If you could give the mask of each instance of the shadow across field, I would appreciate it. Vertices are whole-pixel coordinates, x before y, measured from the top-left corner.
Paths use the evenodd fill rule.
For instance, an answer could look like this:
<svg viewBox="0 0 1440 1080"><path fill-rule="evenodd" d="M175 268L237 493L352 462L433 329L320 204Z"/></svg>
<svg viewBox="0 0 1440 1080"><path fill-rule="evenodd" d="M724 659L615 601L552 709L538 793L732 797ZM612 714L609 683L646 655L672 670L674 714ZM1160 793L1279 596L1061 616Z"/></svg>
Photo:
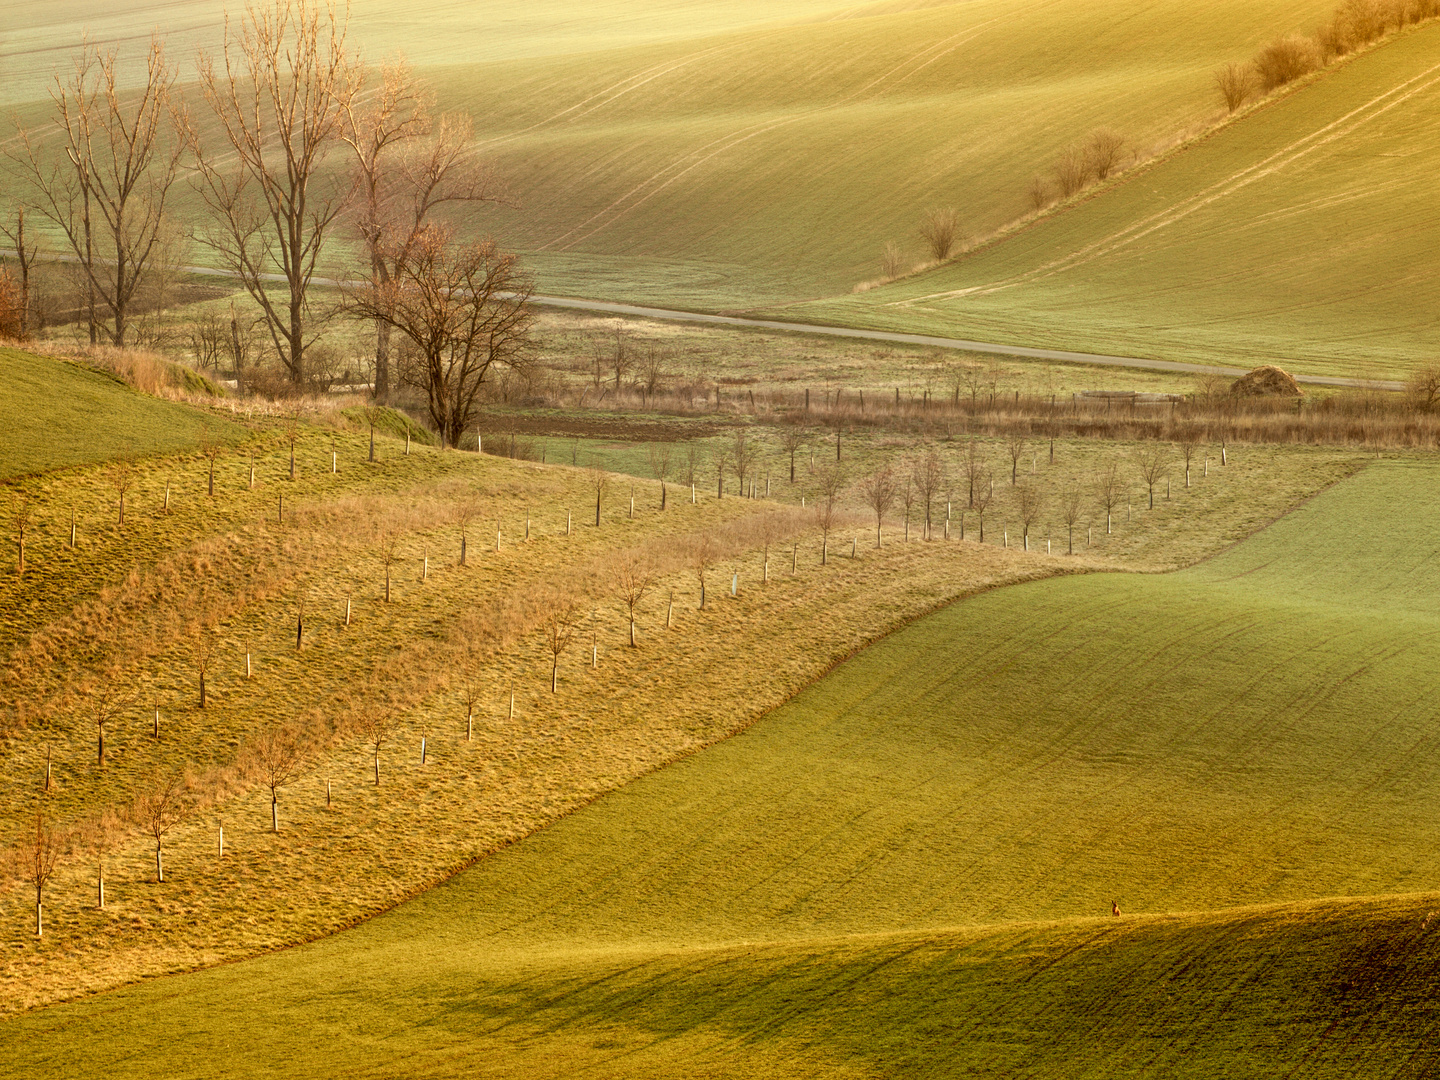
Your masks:
<svg viewBox="0 0 1440 1080"><path fill-rule="evenodd" d="M1267 1076L1430 1075L1435 1068L1434 886L1440 875L1440 749L1436 724L1440 639L1434 542L1440 507L1419 496L1436 476L1431 464L1375 465L1210 563L1173 575L1067 577L985 593L922 620L868 649L742 735L635 782L355 931L268 958L157 982L17 1018L0 1027L0 1056L27 1075L310 1075L327 1067L353 1075L792 1075Z"/></svg>

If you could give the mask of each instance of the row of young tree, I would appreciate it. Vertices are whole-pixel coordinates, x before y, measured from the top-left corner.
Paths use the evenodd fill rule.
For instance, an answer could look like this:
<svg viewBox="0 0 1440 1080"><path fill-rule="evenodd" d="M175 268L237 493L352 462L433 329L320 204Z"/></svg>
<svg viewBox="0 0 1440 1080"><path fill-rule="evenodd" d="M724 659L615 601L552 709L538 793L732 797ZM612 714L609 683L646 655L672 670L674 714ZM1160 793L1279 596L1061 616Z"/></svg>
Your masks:
<svg viewBox="0 0 1440 1080"><path fill-rule="evenodd" d="M360 241L368 272L347 285L341 309L376 325L374 390L382 398L391 387L391 334L403 334L420 356L419 380L436 430L453 446L472 418L480 386L494 364L521 366L528 360L530 283L515 258L489 239L463 240L459 231L478 207L507 200L496 178L474 155L471 123L464 117L434 114L432 96L402 62L371 69L349 48L344 17L309 0L269 0L248 8L217 54L200 53L195 63L201 99L192 110L159 38L151 41L139 90L125 91L118 51L83 45L68 76L54 79L54 120L44 128L22 129L8 157L30 193L6 225L19 271L16 305L24 334L31 272L40 253L24 212L42 215L83 273L89 339L126 345L138 288L155 271L178 183L189 183L207 211L190 235L248 292L273 356L295 387L307 383L308 357L333 309L316 296L337 261L327 258L342 231Z"/></svg>

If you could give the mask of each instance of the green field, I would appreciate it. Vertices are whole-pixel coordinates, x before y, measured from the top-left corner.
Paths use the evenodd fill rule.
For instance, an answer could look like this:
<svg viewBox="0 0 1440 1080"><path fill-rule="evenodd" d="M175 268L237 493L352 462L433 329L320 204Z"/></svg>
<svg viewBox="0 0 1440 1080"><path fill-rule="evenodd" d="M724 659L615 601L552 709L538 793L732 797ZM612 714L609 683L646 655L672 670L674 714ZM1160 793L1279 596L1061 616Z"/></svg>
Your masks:
<svg viewBox="0 0 1440 1080"><path fill-rule="evenodd" d="M596 1075L894 1075L973 1075L1269 1075L1304 1060L1304 1075L1426 1075L1433 1066L1435 964L1413 944L1433 929L1431 895L1367 901L1372 894L1431 893L1440 874L1436 722L1435 503L1419 494L1436 481L1432 464L1380 463L1318 496L1262 534L1191 570L1164 576L1084 575L987 592L922 620L863 652L742 735L637 781L358 930L275 957L157 982L7 1021L0 1040L15 1072L131 1076L160 1067L180 1075L303 1075L325 1063L357 1075L566 1075L583 1063Z"/></svg>
<svg viewBox="0 0 1440 1080"><path fill-rule="evenodd" d="M486 214L481 224L526 254L544 292L709 307L739 307L837 294L878 275L882 248L893 240L909 265L927 257L917 231L926 210L953 205L970 237L984 235L1026 213L1026 185L1094 127L1115 127L1142 155L1217 115L1213 68L1248 56L1277 34L1312 28L1333 6L1330 0L1224 0L1200 10L1176 0L1139 7L1119 0L1052 0L1039 6L1010 0L940 3L661 4L548 2L518 15L499 5L481 5L459 17L442 4L421 4L402 20L373 0L353 9L353 40L374 60L401 49L437 90L439 105L474 117L478 149L506 180L519 207ZM90 4L34 17L48 45L27 62L54 62L68 34L77 44ZM194 41L216 34L218 4L212 2L171 38L171 54L190 72ZM119 39L145 33L160 8L102 16L93 30ZM1 99L38 101L35 76L19 72ZM180 214L197 214L198 202L177 201Z"/></svg>
<svg viewBox="0 0 1440 1080"><path fill-rule="evenodd" d="M41 356L15 349L0 348L0 428L6 433L0 441L0 479L105 461L120 454L147 455L195 448L203 436L230 443L244 437L244 430L224 419L137 392L110 374L77 363Z"/></svg>
<svg viewBox="0 0 1440 1080"><path fill-rule="evenodd" d="M1249 366L1274 361L1294 371L1395 378L1439 352L1436 301L1440 286L1431 254L1440 240L1440 223L1433 211L1433 177L1440 160L1435 124L1440 95L1440 69L1435 66L1440 27L1432 24L1408 32L1287 97L1251 112L1217 134L1012 237L936 271L856 296L783 308L788 317L943 333L983 339Z"/></svg>

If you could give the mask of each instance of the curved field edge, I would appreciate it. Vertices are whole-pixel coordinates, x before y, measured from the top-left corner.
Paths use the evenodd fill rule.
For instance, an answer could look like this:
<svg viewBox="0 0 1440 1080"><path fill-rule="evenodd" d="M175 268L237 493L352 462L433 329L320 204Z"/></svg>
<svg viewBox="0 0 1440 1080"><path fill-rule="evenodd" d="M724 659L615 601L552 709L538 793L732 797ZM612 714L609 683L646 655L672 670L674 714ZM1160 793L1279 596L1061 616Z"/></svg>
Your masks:
<svg viewBox="0 0 1440 1080"><path fill-rule="evenodd" d="M152 1061L161 1025L203 1045L269 1016L260 1052L289 1057L296 1029L324 1033L361 1074L383 1074L399 1054L418 1075L557 1073L582 1065L615 1077L752 1066L763 1075L870 1075L905 1066L931 1076L982 1068L1046 1075L1122 1075L1158 1065L1179 1075L1271 1075L1283 1063L1304 1061L1306 1075L1428 1067L1435 966L1425 949L1432 895L1311 902L1185 917L1132 915L1036 927L1024 905L1095 910L1116 894L1127 910L1186 907L1185 881L1134 868L1184 863L1217 903L1333 885L1334 866L1348 870L1347 891L1385 874L1433 890L1422 806L1433 801L1434 746L1393 736L1426 724L1424 685L1378 724L1355 723L1355 699L1323 702L1348 685L1372 708L1392 669L1426 668L1436 582L1401 557L1434 526L1432 510L1394 497L1434 477L1434 466L1388 465L1337 486L1248 545L1182 574L1136 578L1104 575L1032 583L948 608L866 650L747 733L632 784L349 934L245 964L168 980L12 1020L1 1032L92 1031L104 1023L129 1024L128 1053ZM1255 615L1299 624L1292 641L1251 625L1271 656L1232 640L1235 663L1214 680L1230 690L1263 691L1255 711L1134 704L1133 686L1079 655L1069 667L1091 715L1053 708L1043 666L1024 659L1055 645L1054 624L1077 625L1140 673L1186 637L1196 637L1196 609L1209 607L1222 625ZM945 930L999 898L1008 926ZM110 1050L87 1037L67 1040L99 1071L111 1069ZM967 668L945 664L945 649L965 656L983 632L992 655ZM1126 811L1136 786L1172 817ZM1136 618L1139 591L1166 599L1148 621ZM1076 604L1082 589L1111 593L1098 608ZM1049 841L1063 830L1091 865ZM1276 554L1299 550L1310 566L1280 566ZM239 1075L255 1067L248 1049L229 1059ZM963 698L996 683L988 709ZM217 1019L217 994L245 1003ZM1366 562L1352 579L1336 578L1335 566ZM1303 784L1278 768L1317 770ZM1359 516L1375 526L1358 537L1348 526ZM1106 640L1128 621L1134 640ZM1025 807L1051 802L1048 823ZM1334 803L1306 813L1316 792ZM1279 723L1279 741L1252 738ZM966 942L988 941L977 963ZM1169 850L1187 829L1189 850ZM1153 698L1165 680L1138 687Z"/></svg>

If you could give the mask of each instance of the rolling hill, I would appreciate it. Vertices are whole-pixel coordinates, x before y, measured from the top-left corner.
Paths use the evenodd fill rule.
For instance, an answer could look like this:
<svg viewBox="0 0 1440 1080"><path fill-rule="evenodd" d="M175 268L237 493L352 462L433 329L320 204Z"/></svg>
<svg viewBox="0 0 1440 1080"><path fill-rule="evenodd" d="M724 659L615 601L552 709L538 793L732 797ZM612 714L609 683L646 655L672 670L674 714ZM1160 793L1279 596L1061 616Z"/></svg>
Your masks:
<svg viewBox="0 0 1440 1080"><path fill-rule="evenodd" d="M1434 1069L1434 886L1440 874L1436 721L1435 505L1415 495L1435 482L1432 464L1385 463L1335 486L1266 531L1194 569L1169 575L1064 577L985 593L922 620L863 652L742 735L627 786L356 931L268 958L157 982L17 1018L0 1027L5 1057L28 1074L131 1075L161 1067L178 1075L302 1075L326 1061L357 1075L557 1075L821 1075L1185 1075L1427 1075Z"/></svg>
<svg viewBox="0 0 1440 1080"><path fill-rule="evenodd" d="M1432 23L1402 34L1292 93L1258 107L1216 133L1080 202L941 268L860 295L783 308L788 317L955 334L991 340L1224 363L1245 367L1273 361L1300 372L1395 378L1440 352L1440 281L1432 254L1440 240L1440 218L1433 199L1440 97L1439 26Z"/></svg>

